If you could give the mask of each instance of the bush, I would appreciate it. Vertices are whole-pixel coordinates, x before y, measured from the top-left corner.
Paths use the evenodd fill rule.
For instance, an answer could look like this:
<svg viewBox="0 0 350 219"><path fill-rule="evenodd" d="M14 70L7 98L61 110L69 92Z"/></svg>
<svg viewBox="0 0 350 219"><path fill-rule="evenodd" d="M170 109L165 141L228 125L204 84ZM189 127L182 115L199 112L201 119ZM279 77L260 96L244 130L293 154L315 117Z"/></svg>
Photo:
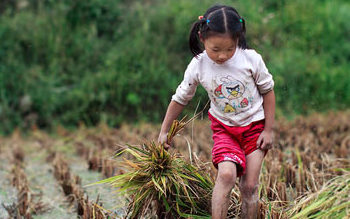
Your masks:
<svg viewBox="0 0 350 219"><path fill-rule="evenodd" d="M171 96L182 79L184 70L192 57L186 45L190 25L213 3L208 0L203 1L171 0L162 1L154 0L145 2L120 0L30 1L22 1L18 0L16 4L2 3L0 19L0 115L1 122L0 132L9 134L15 127L28 128L34 125L47 129L54 128L56 124L74 127L81 123L95 125L100 122L105 122L112 126L125 122L147 121L160 122L165 113L166 108ZM237 2L234 5L247 22L247 33L248 43L262 55L276 82L277 107L280 114L289 115L334 109L343 109L350 106L350 79L347 75L350 57L350 33L349 14L350 4L346 1L319 1L315 0L286 2L273 0L258 2L250 0ZM200 99L202 107L208 100L204 89L200 89L185 113L193 112ZM222 2L232 5L231 0Z"/></svg>

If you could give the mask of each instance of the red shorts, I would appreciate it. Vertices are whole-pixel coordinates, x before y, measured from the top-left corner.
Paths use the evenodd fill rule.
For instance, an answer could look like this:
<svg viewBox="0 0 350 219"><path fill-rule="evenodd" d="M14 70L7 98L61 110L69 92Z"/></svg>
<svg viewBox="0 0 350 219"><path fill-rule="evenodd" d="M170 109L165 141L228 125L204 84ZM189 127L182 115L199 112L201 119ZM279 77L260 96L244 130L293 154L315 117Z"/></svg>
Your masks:
<svg viewBox="0 0 350 219"><path fill-rule="evenodd" d="M256 121L246 126L239 127L235 126L228 126L224 124L215 118L208 112L209 118L211 121L211 128L213 132L213 137L214 145L212 151L212 162L217 169L219 163L225 161L231 161L237 164L237 176L242 176L245 172L246 165L246 161L245 156L249 154L258 149L256 145L258 139L261 133L264 129L265 120Z"/></svg>

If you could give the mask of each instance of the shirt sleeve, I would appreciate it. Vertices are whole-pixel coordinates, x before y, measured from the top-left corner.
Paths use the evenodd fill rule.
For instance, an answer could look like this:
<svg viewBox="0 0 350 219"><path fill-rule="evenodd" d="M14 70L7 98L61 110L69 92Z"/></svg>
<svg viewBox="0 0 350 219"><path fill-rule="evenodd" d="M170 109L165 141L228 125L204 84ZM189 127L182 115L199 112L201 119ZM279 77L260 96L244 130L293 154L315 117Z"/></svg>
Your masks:
<svg viewBox="0 0 350 219"><path fill-rule="evenodd" d="M274 82L272 76L269 72L261 56L261 55L258 54L256 69L254 70L253 75L254 79L260 93L263 94L264 94L272 90L274 86Z"/></svg>
<svg viewBox="0 0 350 219"><path fill-rule="evenodd" d="M198 60L194 57L188 66L185 72L183 81L181 82L177 88L175 93L172 97L172 100L183 105L187 105L188 103L193 97L196 91L198 84Z"/></svg>

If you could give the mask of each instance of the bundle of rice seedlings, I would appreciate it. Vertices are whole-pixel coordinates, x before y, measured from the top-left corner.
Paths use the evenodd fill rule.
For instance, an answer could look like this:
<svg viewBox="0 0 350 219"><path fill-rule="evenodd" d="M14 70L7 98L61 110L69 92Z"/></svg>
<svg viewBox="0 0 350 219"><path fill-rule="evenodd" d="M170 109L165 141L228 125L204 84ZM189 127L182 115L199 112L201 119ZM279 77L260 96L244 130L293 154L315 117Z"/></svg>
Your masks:
<svg viewBox="0 0 350 219"><path fill-rule="evenodd" d="M154 214L161 218L210 218L210 212L209 214L211 196L213 187L213 179L198 165L193 165L186 161L182 156L175 152L165 150L163 145L153 141L144 144L139 147L128 145L126 148L115 156L125 153L129 153L134 159L130 160L125 158L123 163L128 170L123 174L111 177L93 184L108 183L117 189L118 192L124 192L131 197L126 217L131 218L149 217ZM182 119L181 121L174 121L169 132L168 138L168 142L194 118L186 122ZM150 212L151 208L155 212Z"/></svg>
<svg viewBox="0 0 350 219"><path fill-rule="evenodd" d="M299 218L345 218L349 216L350 210L350 172L345 170L345 174L339 176L332 179L321 188L318 192L309 194L297 201L291 209L286 212L292 219Z"/></svg>

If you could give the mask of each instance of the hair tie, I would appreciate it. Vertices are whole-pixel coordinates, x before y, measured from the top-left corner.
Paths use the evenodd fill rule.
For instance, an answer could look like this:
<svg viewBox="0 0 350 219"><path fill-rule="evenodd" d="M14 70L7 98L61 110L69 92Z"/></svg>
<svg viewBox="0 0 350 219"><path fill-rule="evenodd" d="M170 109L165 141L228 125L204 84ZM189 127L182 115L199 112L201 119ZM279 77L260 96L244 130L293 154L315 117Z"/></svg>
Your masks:
<svg viewBox="0 0 350 219"><path fill-rule="evenodd" d="M204 16L198 16L198 20L203 20L204 18ZM210 21L208 18L206 21L207 25Z"/></svg>
<svg viewBox="0 0 350 219"><path fill-rule="evenodd" d="M238 20L240 21L238 22L243 23L243 20L241 19Z"/></svg>

